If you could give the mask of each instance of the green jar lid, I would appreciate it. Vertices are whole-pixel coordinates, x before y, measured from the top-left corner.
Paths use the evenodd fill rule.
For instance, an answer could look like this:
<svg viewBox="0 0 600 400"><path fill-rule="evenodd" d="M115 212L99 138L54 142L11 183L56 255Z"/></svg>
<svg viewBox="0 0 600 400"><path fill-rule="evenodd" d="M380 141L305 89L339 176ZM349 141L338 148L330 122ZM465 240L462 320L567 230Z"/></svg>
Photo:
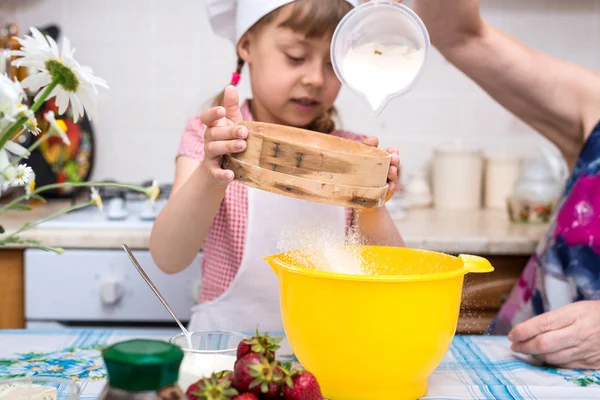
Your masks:
<svg viewBox="0 0 600 400"><path fill-rule="evenodd" d="M154 391L172 385L177 382L180 364L183 358L183 352L181 348L170 343L158 340L140 339L134 339L113 344L101 352L107 369L109 386L131 392Z"/></svg>

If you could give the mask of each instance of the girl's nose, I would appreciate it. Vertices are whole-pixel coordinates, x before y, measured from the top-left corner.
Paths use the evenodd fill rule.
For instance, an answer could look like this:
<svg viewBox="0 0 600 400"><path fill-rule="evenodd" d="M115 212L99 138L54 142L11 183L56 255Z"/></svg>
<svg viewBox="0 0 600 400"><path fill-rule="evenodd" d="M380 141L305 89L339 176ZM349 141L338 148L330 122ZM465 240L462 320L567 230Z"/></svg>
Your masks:
<svg viewBox="0 0 600 400"><path fill-rule="evenodd" d="M319 87L323 85L324 79L324 66L320 63L315 62L309 65L304 75L303 80L303 84L311 86Z"/></svg>

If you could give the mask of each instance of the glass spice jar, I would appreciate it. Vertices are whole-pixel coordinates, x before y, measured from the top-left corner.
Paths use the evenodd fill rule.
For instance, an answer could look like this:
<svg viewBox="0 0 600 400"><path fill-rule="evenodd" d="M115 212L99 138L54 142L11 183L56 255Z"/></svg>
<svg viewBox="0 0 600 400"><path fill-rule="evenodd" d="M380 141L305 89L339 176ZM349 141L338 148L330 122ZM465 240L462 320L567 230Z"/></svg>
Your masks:
<svg viewBox="0 0 600 400"><path fill-rule="evenodd" d="M134 339L117 343L105 349L102 354L108 372L108 382L100 396L100 400L183 400L187 398L177 383L180 365L183 358L183 352L180 347L160 340Z"/></svg>

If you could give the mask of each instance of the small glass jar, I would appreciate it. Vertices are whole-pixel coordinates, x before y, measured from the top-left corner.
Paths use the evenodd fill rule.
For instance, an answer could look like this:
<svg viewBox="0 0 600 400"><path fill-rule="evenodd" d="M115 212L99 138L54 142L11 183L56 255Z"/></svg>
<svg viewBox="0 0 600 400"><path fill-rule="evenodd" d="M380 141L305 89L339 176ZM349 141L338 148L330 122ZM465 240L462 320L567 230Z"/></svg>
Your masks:
<svg viewBox="0 0 600 400"><path fill-rule="evenodd" d="M527 164L523 170L521 175L516 184L512 195L508 198L508 212L512 222L548 223L561 193L561 184L556 178L548 166L543 161L535 161Z"/></svg>
<svg viewBox="0 0 600 400"><path fill-rule="evenodd" d="M226 370L233 371L237 353L237 348L240 342L247 337L243 333L232 331L214 331L207 330L203 331L189 331L192 347L188 348L188 342L183 333L177 335L172 337L169 342L180 347L184 353L184 357L179 370L179 385L184 391L188 389L190 385L202 378L206 377L210 377L212 373L217 373Z"/></svg>
<svg viewBox="0 0 600 400"><path fill-rule="evenodd" d="M135 339L114 344L103 351L103 357L108 373L108 382L100 396L100 400L185 400L186 396L178 384L179 367L183 358L183 351L176 345L162 341L145 339Z"/></svg>

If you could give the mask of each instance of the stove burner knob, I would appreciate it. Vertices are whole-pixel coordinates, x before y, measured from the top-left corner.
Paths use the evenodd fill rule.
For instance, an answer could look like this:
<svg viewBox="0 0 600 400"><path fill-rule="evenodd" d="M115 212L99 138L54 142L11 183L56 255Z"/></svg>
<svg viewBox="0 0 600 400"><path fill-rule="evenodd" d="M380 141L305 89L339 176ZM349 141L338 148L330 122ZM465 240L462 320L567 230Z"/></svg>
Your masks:
<svg viewBox="0 0 600 400"><path fill-rule="evenodd" d="M155 203L147 201L145 201L142 206L142 209L139 216L140 220L147 221L154 221L156 218L158 213L156 210Z"/></svg>
<svg viewBox="0 0 600 400"><path fill-rule="evenodd" d="M106 216L107 219L117 221L127 219L128 213L125 207L125 202L122 198L118 197L110 200L107 205Z"/></svg>
<svg viewBox="0 0 600 400"><path fill-rule="evenodd" d="M104 305L111 306L117 305L121 300L123 296L123 289L122 285L118 280L114 279L107 279L102 281L100 288L101 301Z"/></svg>

